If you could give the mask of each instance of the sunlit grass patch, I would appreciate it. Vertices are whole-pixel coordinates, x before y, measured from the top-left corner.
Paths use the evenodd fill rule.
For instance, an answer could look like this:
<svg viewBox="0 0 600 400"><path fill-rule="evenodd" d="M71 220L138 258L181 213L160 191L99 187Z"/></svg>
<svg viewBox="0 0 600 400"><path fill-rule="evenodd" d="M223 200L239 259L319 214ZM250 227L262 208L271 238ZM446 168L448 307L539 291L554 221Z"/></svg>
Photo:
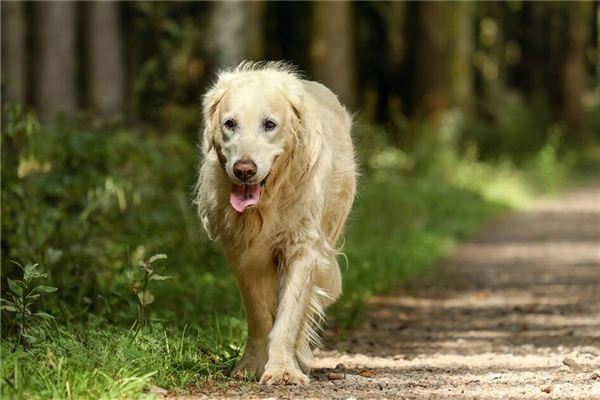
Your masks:
<svg viewBox="0 0 600 400"><path fill-rule="evenodd" d="M12 351L12 340L2 340L2 397L42 399L55 398L70 398L105 399L146 397L151 386L156 386L173 390L187 390L211 377L222 377L232 366L242 347L242 320L223 318L202 330L197 328L169 329L158 326L136 333L132 330L108 326L93 326L82 324L67 327L57 326L48 332L46 339L39 345L26 350L22 348Z"/></svg>

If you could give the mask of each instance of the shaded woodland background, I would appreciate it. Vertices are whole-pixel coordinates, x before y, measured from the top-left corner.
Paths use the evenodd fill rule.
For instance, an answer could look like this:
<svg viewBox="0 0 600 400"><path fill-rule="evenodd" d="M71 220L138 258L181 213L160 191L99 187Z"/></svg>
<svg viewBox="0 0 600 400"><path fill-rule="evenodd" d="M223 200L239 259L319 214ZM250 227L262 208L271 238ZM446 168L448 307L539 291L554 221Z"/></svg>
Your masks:
<svg viewBox="0 0 600 400"><path fill-rule="evenodd" d="M17 101L33 105L43 116L84 111L98 116L136 122L176 124L185 121L197 126L199 98L219 68L235 65L244 59L288 60L313 78L331 87L349 107L367 121L385 123L393 140L401 144L411 132L402 125L406 119L427 118L447 109L459 109L466 117L497 118L499 103L514 100L550 113L550 121L563 121L571 135L581 134L586 112L597 107L600 63L598 53L598 2L532 2L510 1L506 2L213 2L28 2L4 2L2 6L2 77L4 102Z"/></svg>
<svg viewBox="0 0 600 400"><path fill-rule="evenodd" d="M344 293L329 313L332 318L328 330L335 335L359 322L367 297L412 283L416 276L435 275L434 263L491 218L570 184L582 171L597 182L600 168L600 2L580 2L20 2L2 1L1 268L1 393L3 398L139 398L155 385L179 393L195 392L207 379L222 379L243 351L245 332L244 311L225 260L203 231L191 199L200 155L197 146L201 123L201 97L219 69L233 66L242 60L285 60L332 88L357 116L353 132L362 176L359 191L345 234Z"/></svg>

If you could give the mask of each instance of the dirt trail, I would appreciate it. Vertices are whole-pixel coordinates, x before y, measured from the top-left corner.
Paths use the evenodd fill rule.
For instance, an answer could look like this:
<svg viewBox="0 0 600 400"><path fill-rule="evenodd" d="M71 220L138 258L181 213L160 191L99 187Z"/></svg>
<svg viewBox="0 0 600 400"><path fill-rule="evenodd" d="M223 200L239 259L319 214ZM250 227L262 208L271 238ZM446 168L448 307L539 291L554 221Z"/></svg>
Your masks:
<svg viewBox="0 0 600 400"><path fill-rule="evenodd" d="M366 322L356 330L345 332L343 341L331 337L327 340L336 351L318 351L309 387L268 387L231 381L217 387L206 387L204 393L186 398L360 398L600 398L600 188L582 188L560 199L544 202L530 211L511 214L491 224L472 241L458 248L454 254L442 263L443 282L427 285L412 295L404 293L375 297L370 301Z"/></svg>

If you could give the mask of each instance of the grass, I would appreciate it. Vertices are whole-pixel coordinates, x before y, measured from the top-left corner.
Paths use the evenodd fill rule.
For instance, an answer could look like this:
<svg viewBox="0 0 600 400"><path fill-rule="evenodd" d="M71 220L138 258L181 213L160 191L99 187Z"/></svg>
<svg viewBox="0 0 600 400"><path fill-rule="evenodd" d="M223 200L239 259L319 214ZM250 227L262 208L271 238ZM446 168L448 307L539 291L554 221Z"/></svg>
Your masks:
<svg viewBox="0 0 600 400"><path fill-rule="evenodd" d="M41 345L26 350L22 349L12 352L9 341L2 341L2 358L3 396L10 398L27 398L62 399L66 398L89 399L107 399L148 397L151 386L191 389L203 379L218 377L231 366L239 353L241 333L240 321L236 319L235 324L224 327L217 325L207 331L197 329L164 329L160 325L136 335L134 331L105 325L101 327L81 324L67 327L57 326L47 331L47 336Z"/></svg>
<svg viewBox="0 0 600 400"><path fill-rule="evenodd" d="M196 159L192 138L176 132L161 136L124 129L96 132L86 124L42 126L29 116L20 113L4 131L3 154L2 220L3 276L18 277L6 258L40 263L58 291L36 305L38 311L47 311L57 318L38 328L35 343L28 347L16 346L14 322L3 312L2 336L1 391L2 398L44 399L55 398L101 399L153 397L150 389L155 386L182 393L194 391L208 380L219 382L234 364L244 345L245 323L235 285L222 256L204 237L187 195L193 184ZM360 129L359 134L363 170L358 197L348 225L345 248L348 265L340 258L344 276L344 295L329 313L338 323L349 327L360 318L364 301L369 295L404 285L416 276L431 272L431 266L457 243L469 237L480 225L510 208L526 206L536 193L558 188L567 177L568 166L561 161L555 141L543 146L522 169L508 161L482 162L471 151L458 152L457 146L445 139L425 141L408 153L386 145L376 130ZM161 273L173 278L150 283L153 301L142 314L148 325L140 328L140 282L149 283L138 263L157 253L169 254Z"/></svg>

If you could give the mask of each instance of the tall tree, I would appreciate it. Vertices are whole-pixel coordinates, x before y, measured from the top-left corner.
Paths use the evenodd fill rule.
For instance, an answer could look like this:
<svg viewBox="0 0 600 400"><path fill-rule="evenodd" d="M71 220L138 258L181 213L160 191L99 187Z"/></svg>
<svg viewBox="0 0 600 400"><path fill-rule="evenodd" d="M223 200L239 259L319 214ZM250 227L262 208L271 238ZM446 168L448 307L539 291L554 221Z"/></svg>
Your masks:
<svg viewBox="0 0 600 400"><path fill-rule="evenodd" d="M387 38L387 54L388 60L393 69L399 70L401 67L404 60L404 55L406 50L405 27L406 3L402 2L391 2L386 4L382 11L385 22Z"/></svg>
<svg viewBox="0 0 600 400"><path fill-rule="evenodd" d="M24 15L24 3L20 2L12 1L10 2L1 2L2 19L1 37L2 73L2 93L4 101L24 102L26 93L25 44Z"/></svg>
<svg viewBox="0 0 600 400"><path fill-rule="evenodd" d="M555 82L559 77L553 76L554 62L551 49L554 36L558 33L562 38L563 34L563 29L552 29L552 25L560 24L560 20L553 16L547 2L523 2L523 21L521 25L523 30L522 49L522 60L518 69L518 80L529 100L537 104L553 103L553 88L549 86L547 82Z"/></svg>
<svg viewBox="0 0 600 400"><path fill-rule="evenodd" d="M119 3L111 1L93 1L85 4L87 27L86 31L87 69L87 79L89 91L88 95L92 107L100 116L113 117L119 114L122 110L124 98L124 86L125 76L120 22L119 13Z"/></svg>
<svg viewBox="0 0 600 400"><path fill-rule="evenodd" d="M312 26L312 34L310 51L312 72L313 78L324 83L334 91L349 108L357 106L355 74L354 28L352 10L352 3L344 1L320 1L313 3Z"/></svg>
<svg viewBox="0 0 600 400"><path fill-rule="evenodd" d="M36 67L35 102L42 116L49 117L62 112L72 112L77 108L76 72L76 45L75 41L76 3L67 1L58 1L54 2L42 2L34 3L36 35Z"/></svg>
<svg viewBox="0 0 600 400"><path fill-rule="evenodd" d="M215 58L220 66L233 66L245 59L261 59L264 53L264 38L263 25L265 3L258 1L223 1L214 3L213 8L210 27L211 33L212 50L215 54Z"/></svg>
<svg viewBox="0 0 600 400"><path fill-rule="evenodd" d="M391 116L397 116L405 112L401 99L402 85L402 70L407 49L405 25L407 10L406 3L399 1L391 1L393 2L380 3L380 14L385 23L386 43L386 58L387 64L384 68L385 89L389 89L389 97L387 100L387 113Z"/></svg>
<svg viewBox="0 0 600 400"><path fill-rule="evenodd" d="M415 93L419 111L427 115L432 115L448 107L450 103L449 69L449 51L447 29L443 28L447 26L447 18L450 4L438 1L426 1L418 4L418 10L417 55L415 76L419 77L416 81Z"/></svg>
<svg viewBox="0 0 600 400"><path fill-rule="evenodd" d="M600 89L600 5L597 1L595 4L595 9L596 19L595 23L596 39L595 38L596 44L596 85L599 91Z"/></svg>
<svg viewBox="0 0 600 400"><path fill-rule="evenodd" d="M584 2L575 2L568 5L565 10L566 24L564 51L564 56L560 74L562 76L560 92L561 116L567 125L568 129L572 132L579 130L583 124L583 118L582 97L587 84L586 52L589 36L589 28L591 20L591 4Z"/></svg>
<svg viewBox="0 0 600 400"><path fill-rule="evenodd" d="M468 2L455 2L450 4L451 9L450 16L451 20L449 25L451 42L450 45L450 82L451 102L462 110L464 113L469 114L472 110L474 101L473 97L474 93L473 83L474 79L472 62L473 44L473 19L474 3Z"/></svg>
<svg viewBox="0 0 600 400"><path fill-rule="evenodd" d="M596 39L595 37L596 45L596 85L599 91L600 89L600 5L597 1L595 4L595 16L596 20L595 23Z"/></svg>

